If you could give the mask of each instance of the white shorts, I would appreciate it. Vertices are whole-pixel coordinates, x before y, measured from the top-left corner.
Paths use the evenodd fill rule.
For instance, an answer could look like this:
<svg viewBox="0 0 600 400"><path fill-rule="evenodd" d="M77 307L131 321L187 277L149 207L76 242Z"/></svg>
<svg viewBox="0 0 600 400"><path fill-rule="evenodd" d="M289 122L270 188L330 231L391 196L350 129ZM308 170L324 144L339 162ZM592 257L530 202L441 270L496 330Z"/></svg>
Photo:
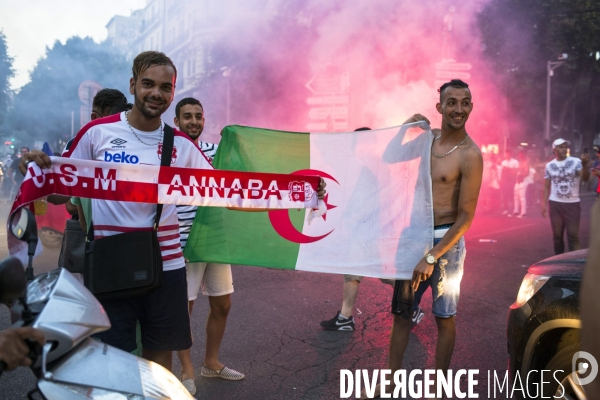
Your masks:
<svg viewBox="0 0 600 400"><path fill-rule="evenodd" d="M223 264L199 262L193 263L186 263L187 277L187 284L188 300L192 301L196 299L198 295L201 286L204 295L215 297L230 294L234 292L232 279L231 264Z"/></svg>

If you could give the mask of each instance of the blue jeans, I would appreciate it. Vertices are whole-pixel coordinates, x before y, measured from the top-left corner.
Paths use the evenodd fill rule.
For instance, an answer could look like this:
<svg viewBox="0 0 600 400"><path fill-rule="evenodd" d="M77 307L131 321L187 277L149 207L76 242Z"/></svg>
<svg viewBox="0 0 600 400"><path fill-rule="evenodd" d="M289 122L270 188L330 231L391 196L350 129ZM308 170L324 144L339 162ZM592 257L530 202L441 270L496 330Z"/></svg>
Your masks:
<svg viewBox="0 0 600 400"><path fill-rule="evenodd" d="M440 257L434 266L434 270L431 276L426 280L421 282L414 296L413 311L418 309L421 300L428 287L432 287L432 296L433 302L432 311L435 316L444 318L448 318L456 315L460 291L460 283L462 278L466 251L464 237L461 237L456 244L451 247L445 254ZM442 240L440 239L434 239L434 246Z"/></svg>

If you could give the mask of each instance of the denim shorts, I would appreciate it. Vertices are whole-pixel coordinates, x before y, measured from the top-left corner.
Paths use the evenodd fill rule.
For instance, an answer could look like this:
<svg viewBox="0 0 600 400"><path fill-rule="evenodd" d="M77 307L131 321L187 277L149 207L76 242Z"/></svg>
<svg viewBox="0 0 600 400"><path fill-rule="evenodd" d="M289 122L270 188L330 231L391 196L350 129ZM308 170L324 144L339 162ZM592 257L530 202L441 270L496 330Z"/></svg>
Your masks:
<svg viewBox="0 0 600 400"><path fill-rule="evenodd" d="M432 288L432 300L433 298L432 312L436 317L447 318L455 316L457 312L457 308L460 292L460 284L462 279L466 252L464 237L461 237L445 254L440 257L434 266L434 270L431 276L426 280L421 282L414 296L413 310L417 309L424 294L429 286ZM434 239L434 246L442 239Z"/></svg>

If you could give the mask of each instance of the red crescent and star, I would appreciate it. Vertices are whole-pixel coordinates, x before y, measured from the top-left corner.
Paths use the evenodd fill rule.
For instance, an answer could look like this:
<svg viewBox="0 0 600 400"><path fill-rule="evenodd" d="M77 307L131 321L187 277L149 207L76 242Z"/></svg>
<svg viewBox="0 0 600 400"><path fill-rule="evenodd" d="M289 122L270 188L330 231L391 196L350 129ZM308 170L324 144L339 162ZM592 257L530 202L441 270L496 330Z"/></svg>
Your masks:
<svg viewBox="0 0 600 400"><path fill-rule="evenodd" d="M290 219L289 210L286 209L282 210L273 210L268 212L269 219L275 231L282 237L287 240L300 244L311 243L321 240L329 235L333 230L321 236L308 236L298 231L293 225ZM322 171L311 169L306 169L293 172L290 175L295 175L318 176L332 180L339 184L337 180L330 175ZM328 198L329 194L326 194L323 200L328 211L337 207L328 202ZM325 222L327 214L325 213L322 217Z"/></svg>

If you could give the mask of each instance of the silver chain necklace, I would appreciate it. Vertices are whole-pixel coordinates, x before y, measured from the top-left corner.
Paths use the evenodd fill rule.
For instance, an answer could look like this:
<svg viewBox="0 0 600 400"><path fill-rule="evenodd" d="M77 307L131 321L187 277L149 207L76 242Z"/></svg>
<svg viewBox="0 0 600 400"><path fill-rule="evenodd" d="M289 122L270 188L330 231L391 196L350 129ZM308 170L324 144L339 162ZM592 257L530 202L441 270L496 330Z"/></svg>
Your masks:
<svg viewBox="0 0 600 400"><path fill-rule="evenodd" d="M136 133L130 124L128 120L128 116L130 112L131 111L127 111L125 114L126 118L126 121L131 131L138 140L139 141L143 144L149 146L156 146L160 144L163 140L164 134L164 125L162 119L161 122L161 138L157 143L153 144L149 144L143 141Z"/></svg>
<svg viewBox="0 0 600 400"><path fill-rule="evenodd" d="M454 151L466 141L469 137L468 133L467 135L462 141L449 151L446 153L442 155L439 155L434 152L433 151L433 143L432 146L432 153L435 157L440 158L442 158L448 155ZM435 141L439 139L441 136L441 135L437 137L436 137L433 142L435 143Z"/></svg>

